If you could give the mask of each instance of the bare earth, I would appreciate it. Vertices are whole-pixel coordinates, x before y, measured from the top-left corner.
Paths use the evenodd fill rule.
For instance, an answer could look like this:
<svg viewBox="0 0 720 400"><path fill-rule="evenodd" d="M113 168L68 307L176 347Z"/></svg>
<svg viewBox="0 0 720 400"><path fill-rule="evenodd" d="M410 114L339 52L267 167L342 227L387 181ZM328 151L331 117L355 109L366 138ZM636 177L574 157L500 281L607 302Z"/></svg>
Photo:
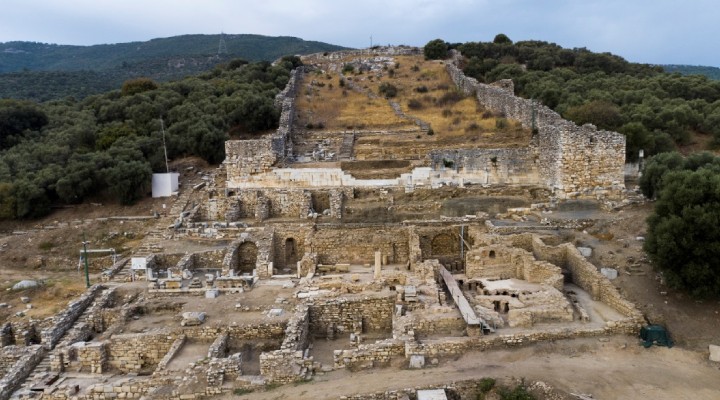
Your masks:
<svg viewBox="0 0 720 400"><path fill-rule="evenodd" d="M632 338L619 336L608 338L607 343L594 339L579 339L539 344L523 348L482 352L470 352L451 362L442 361L439 367L420 370L399 370L392 368L369 370L352 373L345 371L338 371L315 377L312 383L293 386L288 385L265 392L251 393L240 397L244 399L336 399L343 395L348 395L447 383L453 381L486 377L501 378L507 377L524 378L529 381L543 381L564 392L592 394L594 399L701 399L714 400L720 397L720 371L700 354L679 348L670 349L655 347L645 349Z"/></svg>

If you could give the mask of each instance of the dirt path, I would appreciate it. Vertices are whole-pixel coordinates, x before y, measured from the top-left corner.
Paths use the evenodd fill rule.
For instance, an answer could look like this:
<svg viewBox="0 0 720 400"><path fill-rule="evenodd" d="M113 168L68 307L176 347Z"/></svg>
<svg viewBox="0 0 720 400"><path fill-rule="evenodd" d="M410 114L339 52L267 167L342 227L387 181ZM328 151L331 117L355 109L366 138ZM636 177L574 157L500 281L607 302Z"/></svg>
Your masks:
<svg viewBox="0 0 720 400"><path fill-rule="evenodd" d="M315 377L312 383L285 386L266 392L251 393L240 397L244 399L336 399L343 395L348 395L414 387L423 385L442 384L452 381L488 377L500 378L509 377L524 378L529 381L543 381L565 392L592 394L595 399L631 399L635 398L713 400L720 398L720 374L717 364L713 365L701 354L677 348L668 349L656 347L644 350L633 337L617 336L604 343L595 338L543 343L519 349L467 353L458 359L442 361L440 367L421 370L399 370L390 368L356 372L338 371Z"/></svg>

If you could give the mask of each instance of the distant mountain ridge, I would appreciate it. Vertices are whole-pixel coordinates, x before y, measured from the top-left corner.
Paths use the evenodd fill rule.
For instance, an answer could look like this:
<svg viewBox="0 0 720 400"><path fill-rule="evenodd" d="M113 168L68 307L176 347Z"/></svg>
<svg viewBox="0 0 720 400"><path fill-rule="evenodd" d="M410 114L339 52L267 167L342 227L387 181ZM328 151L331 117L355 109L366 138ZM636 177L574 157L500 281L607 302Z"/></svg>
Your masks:
<svg viewBox="0 0 720 400"><path fill-rule="evenodd" d="M272 61L286 55L306 54L342 50L347 48L321 42L304 40L294 37L275 37L247 34L221 34L215 35L184 35L139 42L85 46L61 45L32 42L12 42L0 43L0 98L11 98L44 101L72 96L77 99L119 88L125 80L136 77L148 77L158 81L167 81L207 71L220 64L236 58L241 58L250 61ZM221 37L228 53L219 54Z"/></svg>
<svg viewBox="0 0 720 400"><path fill-rule="evenodd" d="M221 38L224 40L228 55L253 61L270 61L286 55L342 50L344 47L316 41L307 41L294 37L275 37L247 34L200 35L196 34L153 39L148 41L86 46L62 45L31 42L10 42L0 43L0 73L27 71L62 71L99 70L120 67L125 63L130 63L187 56L210 56L217 55Z"/></svg>
<svg viewBox="0 0 720 400"><path fill-rule="evenodd" d="M716 67L708 66L678 65L660 65L666 72L673 73L679 73L682 75L703 75L711 79L720 80L720 68Z"/></svg>

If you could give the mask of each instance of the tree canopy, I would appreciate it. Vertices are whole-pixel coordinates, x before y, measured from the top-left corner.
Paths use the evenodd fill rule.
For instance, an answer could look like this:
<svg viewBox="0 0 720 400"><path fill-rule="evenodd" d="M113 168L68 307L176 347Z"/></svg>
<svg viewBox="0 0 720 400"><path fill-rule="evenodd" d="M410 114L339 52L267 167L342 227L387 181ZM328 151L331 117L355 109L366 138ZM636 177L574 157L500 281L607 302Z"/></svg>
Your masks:
<svg viewBox="0 0 720 400"><path fill-rule="evenodd" d="M159 84L149 79L136 79L126 82L121 88L80 101L69 99L39 103L11 100L0 100L0 218L33 218L47 214L53 204L75 204L90 196L104 195L125 203L131 203L148 193L151 173L165 170L160 119L165 122L168 156L172 158L192 155L199 156L211 163L220 163L224 158L224 141L229 138L229 132L251 137L276 127L280 112L274 107L274 97L287 83L291 69L299 64L297 57L289 57L274 66L267 62L249 64L241 60L217 67L211 71L170 83Z"/></svg>
<svg viewBox="0 0 720 400"><path fill-rule="evenodd" d="M648 230L644 248L656 267L662 271L669 285L698 297L717 297L720 293L720 158L708 153L701 153L685 158L676 153L664 153L654 157L646 164L641 181L641 186L645 194L658 197L654 210L648 218Z"/></svg>
<svg viewBox="0 0 720 400"><path fill-rule="evenodd" d="M687 76L662 72L662 67L628 62L620 57L609 53L595 53L583 48L565 49L555 44L541 41L521 41L513 43L507 36L499 33L492 42L472 42L451 45L464 55L464 73L483 82L491 82L501 79L513 79L517 95L538 100L578 124L591 123L602 129L615 130L627 136L626 156L629 161L637 160L639 150L644 150L647 156L672 150L679 146L689 144L695 134L708 134L714 137L711 146L720 146L720 82L699 75Z"/></svg>
<svg viewBox="0 0 720 400"><path fill-rule="evenodd" d="M425 58L430 60L439 59L443 59L447 57L448 47L447 43L441 39L435 39L430 41L425 45L423 49Z"/></svg>

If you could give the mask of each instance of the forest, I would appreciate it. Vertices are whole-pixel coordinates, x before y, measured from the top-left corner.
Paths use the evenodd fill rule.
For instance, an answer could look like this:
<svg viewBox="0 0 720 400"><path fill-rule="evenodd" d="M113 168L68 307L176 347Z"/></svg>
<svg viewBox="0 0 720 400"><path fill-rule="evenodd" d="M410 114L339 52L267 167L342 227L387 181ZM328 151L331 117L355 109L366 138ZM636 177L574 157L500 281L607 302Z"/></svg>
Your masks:
<svg viewBox="0 0 720 400"><path fill-rule="evenodd" d="M196 155L211 163L220 163L224 158L224 141L232 134L252 135L276 128L279 116L273 98L286 85L291 70L301 64L299 58L293 56L284 58L274 66L267 62L250 63L239 59L217 66L210 71L174 82L158 83L148 78L136 78L125 81L121 88L80 100L66 99L41 103L10 99L0 100L0 219L35 218L48 214L54 205L80 203L89 196L106 195L128 204L147 194L152 173L165 171L162 142L161 119L166 133L168 158Z"/></svg>
<svg viewBox="0 0 720 400"><path fill-rule="evenodd" d="M465 62L463 70L467 75L488 83L501 79L513 79L517 95L537 100L560 113L564 117L579 124L591 123L602 129L613 130L627 135L627 161L636 161L640 149L648 156L691 144L699 134L710 135L709 148L720 146L720 82L701 75L685 75L665 72L662 67L629 62L618 56L608 53L594 53L584 48L566 49L555 44L542 41L525 41L513 42L505 34L498 34L492 42L446 43L439 39L429 42L425 49L426 57L430 45L430 58L444 58L448 49L457 49L463 54Z"/></svg>
<svg viewBox="0 0 720 400"><path fill-rule="evenodd" d="M119 87L126 80L136 77L148 77L160 83L179 79L206 71L237 58L253 61L274 61L287 54L304 54L340 50L344 47L313 41L307 41L293 37L272 37L260 35L249 35L219 34L215 35L186 35L154 39L150 41L86 46L74 46L27 42L12 42L0 43L0 98L26 99L40 102L70 97L79 100L94 94L100 94ZM221 39L224 46L220 48Z"/></svg>

